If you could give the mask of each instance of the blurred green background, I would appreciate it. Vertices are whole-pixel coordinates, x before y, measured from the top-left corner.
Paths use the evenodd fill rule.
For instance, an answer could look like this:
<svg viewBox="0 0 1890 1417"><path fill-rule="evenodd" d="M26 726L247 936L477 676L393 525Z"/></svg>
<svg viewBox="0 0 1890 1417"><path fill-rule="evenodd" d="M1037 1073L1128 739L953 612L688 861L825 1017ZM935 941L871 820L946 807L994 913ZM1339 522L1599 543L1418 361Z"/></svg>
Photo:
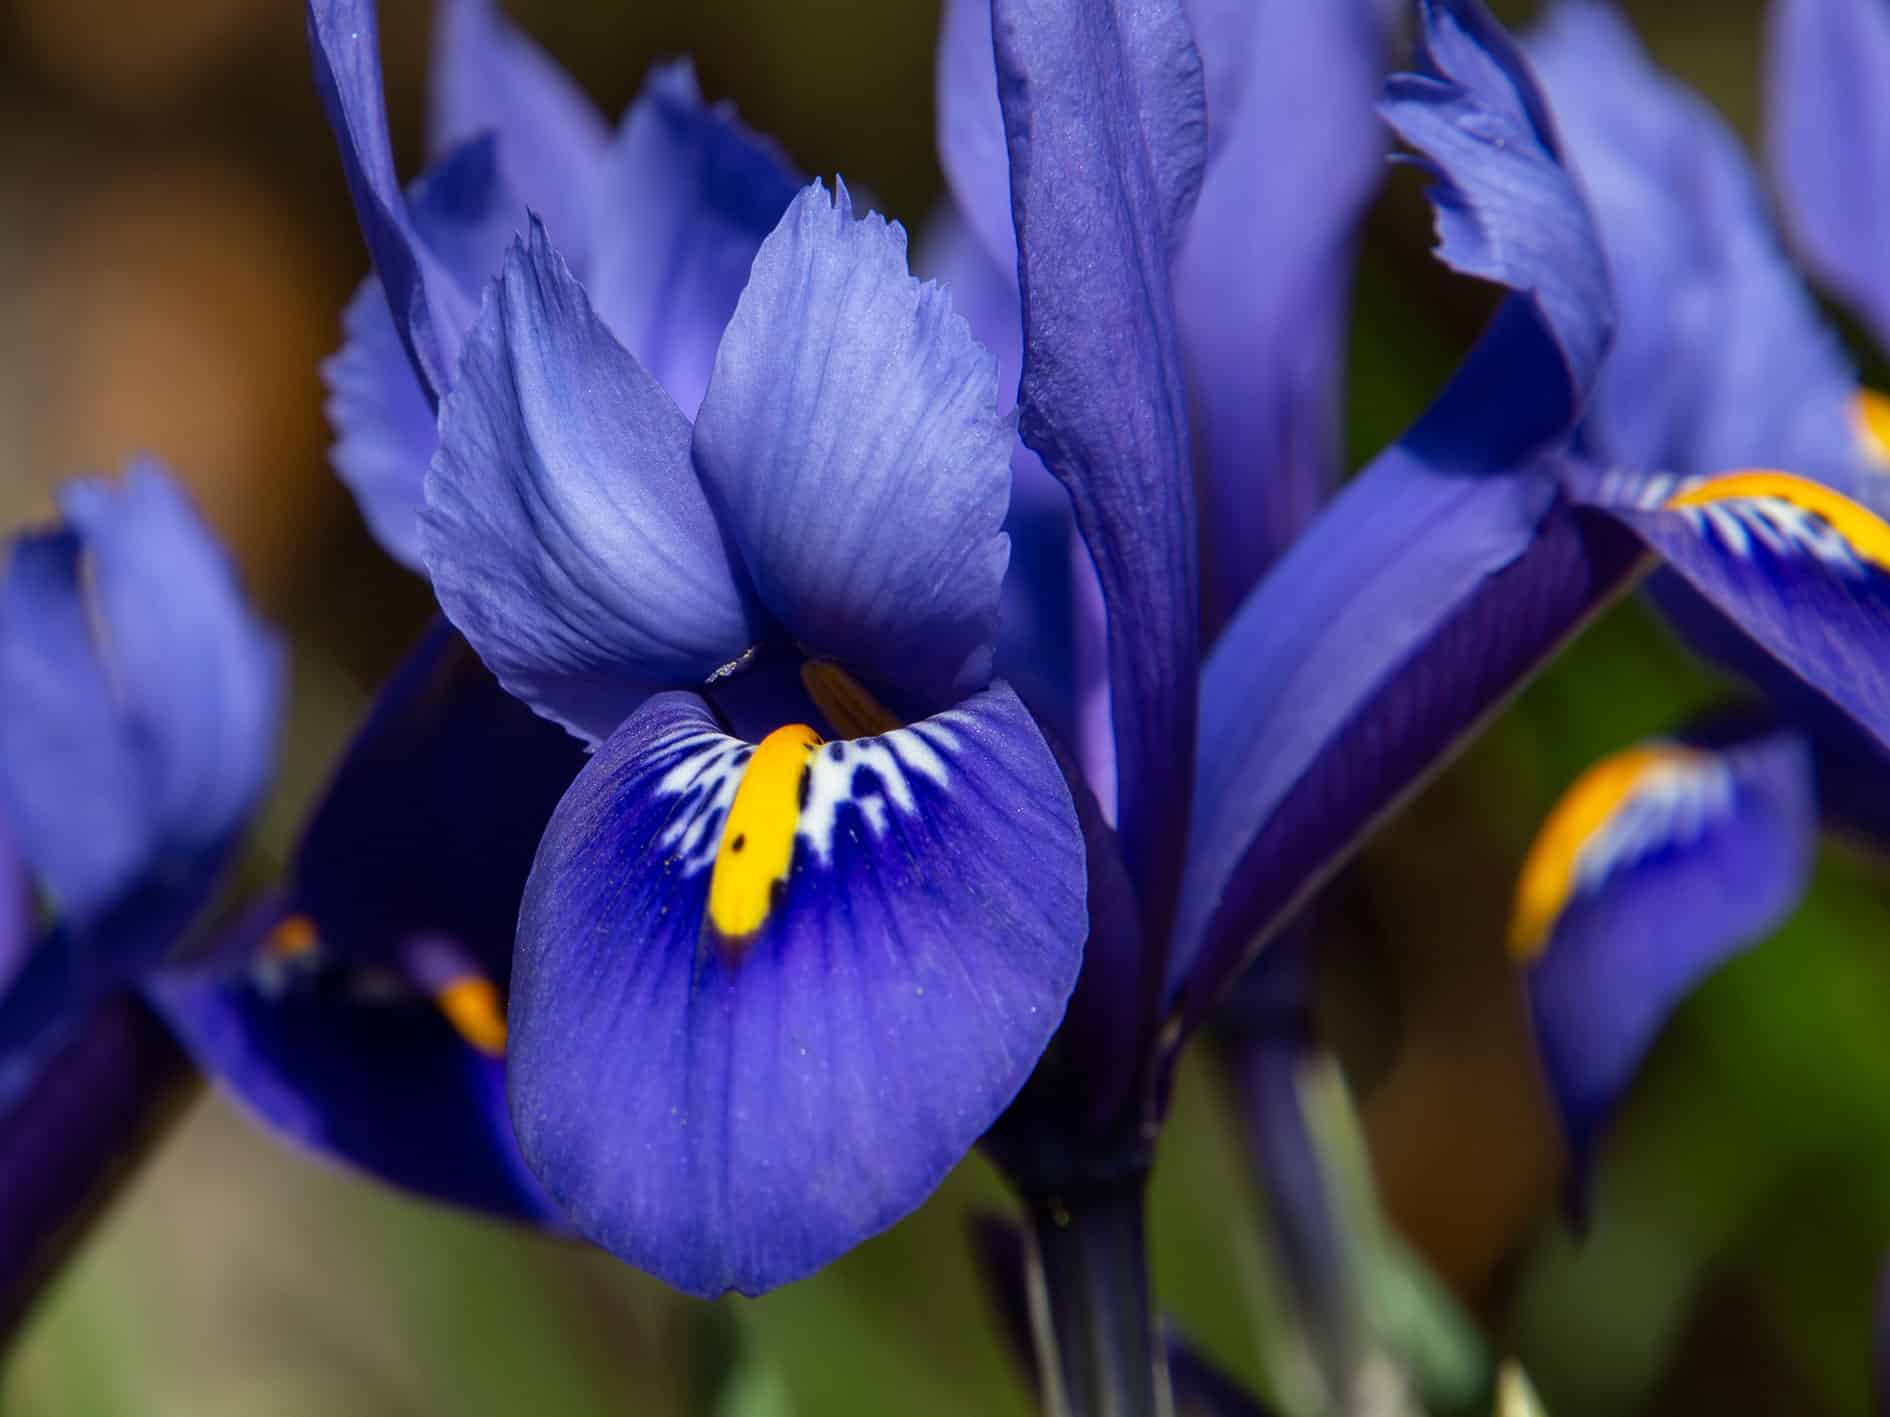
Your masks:
<svg viewBox="0 0 1890 1417"><path fill-rule="evenodd" d="M1501 946L1510 885L1533 826L1585 763L1710 702L1722 691L1634 602L1615 610L1369 850L1342 885L1368 924L1332 963L1333 1009L1382 1201L1395 1229L1481 1325L1491 1352L1520 1354L1558 1417L1645 1412L1866 1412L1875 1285L1890 1233L1890 979L1882 870L1831 848L1810 903L1780 936L1723 972L1670 1028L1615 1137L1592 1230L1579 1248L1553 1217L1561 1159ZM53 479L149 449L174 461L236 547L257 598L295 641L297 694L282 787L264 836L279 852L374 686L426 617L425 590L378 554L328 470L316 369L365 260L308 77L300 5L283 0L0 0L0 506L11 521L44 513ZM423 1206L286 1153L209 1095L194 1104L47 1300L0 1370L0 1410L12 1417L325 1414L1026 1413L1030 1398L978 1296L963 1237L968 1215L1009 1204L989 1167L974 1157L921 1213L819 1277L756 1303L693 1304L599 1256ZM510 10L615 115L654 57L693 54L709 94L731 98L812 172L838 170L917 230L941 189L930 133L934 7L923 0L646 0L634 5L514 0ZM1155 1185L1156 1280L1165 1306L1219 1361L1258 1381L1269 1297L1258 1208L1224 1082L1203 1057L1186 1073ZM1361 462L1424 404L1489 309L1487 295L1435 268L1416 178L1390 179L1365 241L1352 355L1348 447ZM1710 95L1749 137L1757 115L1757 0L1653 0L1631 7L1657 57ZM394 0L383 14L391 109L408 170L417 151L429 13Z"/></svg>

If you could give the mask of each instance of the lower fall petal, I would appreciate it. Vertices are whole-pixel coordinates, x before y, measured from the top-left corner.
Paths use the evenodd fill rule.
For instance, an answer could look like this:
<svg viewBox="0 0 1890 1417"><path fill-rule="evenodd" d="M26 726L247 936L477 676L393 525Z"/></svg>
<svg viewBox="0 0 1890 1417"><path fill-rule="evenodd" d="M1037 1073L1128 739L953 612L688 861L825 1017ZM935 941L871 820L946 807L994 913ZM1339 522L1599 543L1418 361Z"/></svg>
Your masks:
<svg viewBox="0 0 1890 1417"><path fill-rule="evenodd" d="M1890 526L1862 505L1821 483L1780 472L1748 471L1680 483L1669 477L1617 473L1598 484L1594 505L1632 530L1684 582L1777 663L1836 707L1881 746L1890 747Z"/></svg>
<svg viewBox="0 0 1890 1417"><path fill-rule="evenodd" d="M1672 1011L1721 963L1769 933L1796 903L1808 880L1816 826L1810 755L1803 741L1789 732L1770 731L1701 748L1677 741L1645 743L1604 760L1576 782L1549 817L1525 862L1512 918L1511 950L1527 966L1530 1003L1538 1045L1575 1164L1573 1195L1580 1202L1597 1139Z"/></svg>
<svg viewBox="0 0 1890 1417"><path fill-rule="evenodd" d="M807 731L783 730L757 748L722 734L702 700L680 692L653 696L599 749L553 816L526 892L511 997L511 1106L522 1148L542 1182L587 1237L690 1294L757 1293L807 1275L916 1207L1016 1094L1063 1014L1086 932L1082 846L1069 796L1051 754L1012 691L1000 684L951 711L883 736L819 745ZM721 876L749 873L760 919L728 910Z"/></svg>

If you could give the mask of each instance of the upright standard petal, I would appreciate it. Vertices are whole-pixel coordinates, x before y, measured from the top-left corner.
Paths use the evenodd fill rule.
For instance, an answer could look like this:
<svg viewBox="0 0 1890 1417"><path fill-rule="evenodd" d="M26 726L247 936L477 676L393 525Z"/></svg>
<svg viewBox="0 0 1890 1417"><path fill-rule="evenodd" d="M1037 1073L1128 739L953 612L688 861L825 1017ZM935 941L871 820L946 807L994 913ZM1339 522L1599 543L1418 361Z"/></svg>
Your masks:
<svg viewBox="0 0 1890 1417"><path fill-rule="evenodd" d="M442 607L509 691L583 738L601 742L654 687L700 682L756 641L755 614L689 457L689 425L673 402L604 327L536 222L528 239L515 245L470 337L459 382L441 406L441 450L427 478L422 538L427 565Z"/></svg>
<svg viewBox="0 0 1890 1417"><path fill-rule="evenodd" d="M121 483L78 482L63 490L66 528L17 542L0 607L0 773L0 805L61 914L82 930L141 882L218 856L247 821L272 770L283 662L279 643L249 615L229 562L175 485L155 465L135 465Z"/></svg>
<svg viewBox="0 0 1890 1417"><path fill-rule="evenodd" d="M1381 172L1385 138L1374 107L1385 63L1382 27L1375 0L1264 0L1256 6L1207 7L1195 26L1208 71L1209 132L1214 146L1174 282L1195 415L1204 509L1206 617L1210 638L1268 566L1306 525L1337 484L1340 376L1357 225ZM1225 48L1224 71L1214 61Z"/></svg>
<svg viewBox="0 0 1890 1417"><path fill-rule="evenodd" d="M1185 843L1195 710L1198 621L1197 532L1186 398L1169 272L1197 192L1206 148L1202 70L1180 4L1154 0L995 0L993 27L1010 171L1025 336L1020 435L1070 491L1076 518L1093 558L1107 611L1111 700L1118 769L1118 822L1153 942L1164 940Z"/></svg>
<svg viewBox="0 0 1890 1417"><path fill-rule="evenodd" d="M440 155L487 134L494 136L507 185L523 205L541 217L569 260L583 269L592 248L595 195L609 137L603 119L574 82L533 42L508 22L495 0L448 0L438 11L430 88L429 149Z"/></svg>
<svg viewBox="0 0 1890 1417"><path fill-rule="evenodd" d="M377 18L373 0L308 0L307 17L317 88L335 135L360 226L395 318L396 327L435 401L452 385L464 333L472 321L473 305L420 237L408 215L394 166L381 79Z"/></svg>
<svg viewBox="0 0 1890 1417"><path fill-rule="evenodd" d="M1639 556L1633 541L1564 502L1562 459L1542 450L1578 416L1605 351L1612 315L1600 246L1523 60L1478 4L1426 4L1424 74L1393 77L1388 112L1394 127L1419 145L1441 180L1433 189L1445 262L1509 286L1512 293L1455 378L1416 426L1343 491L1252 593L1205 663L1192 844L1168 981L1190 1024L1199 1020L1289 909L1626 579Z"/></svg>
<svg viewBox="0 0 1890 1417"><path fill-rule="evenodd" d="M1700 99L1658 72L1615 9L1589 0L1561 0L1528 45L1587 191L1611 268L1620 314L1616 341L1598 385L1583 434L1594 458L1649 470L1708 475L1746 466L1778 466L1828 481L1856 495L1859 460L1852 412L1856 385L1846 361L1770 231L1763 200L1737 139Z"/></svg>
<svg viewBox="0 0 1890 1417"><path fill-rule="evenodd" d="M331 451L331 463L352 494L372 534L388 554L411 570L424 572L419 526L426 470L438 445L435 402L396 325L385 288L377 275L365 278L343 314L344 347L321 367L329 396L325 410L338 438ZM414 226L462 291L472 296L500 265L517 226L515 202L498 178L494 143L488 138L471 141L440 161L409 189L408 200Z"/></svg>
<svg viewBox="0 0 1890 1417"><path fill-rule="evenodd" d="M1878 0L1773 0L1768 36L1766 149L1787 230L1796 251L1823 284L1867 321L1880 348L1890 348L1890 275L1884 257L1890 249L1890 11Z"/></svg>
<svg viewBox="0 0 1890 1417"><path fill-rule="evenodd" d="M654 70L629 110L600 170L586 283L598 314L692 419L701 403L724 330L733 315L762 241L777 225L801 184L776 147L741 124L728 104L705 104L690 65L679 63Z"/></svg>
<svg viewBox="0 0 1890 1417"><path fill-rule="evenodd" d="M592 758L553 817L526 893L512 997L511 1101L520 1142L537 1175L586 1236L691 1294L756 1293L810 1273L915 1207L1012 1099L1056 1026L1075 978L1086 928L1081 838L1057 767L1015 695L997 685L957 708L886 736L819 745L809 729L782 729L757 747L723 736L702 701L688 694L655 695Z"/></svg>
<svg viewBox="0 0 1890 1417"><path fill-rule="evenodd" d="M1530 68L1479 0L1423 0L1421 40L1412 71L1388 80L1383 115L1438 180L1428 193L1435 214L1439 259L1461 273L1500 284L1515 292L1503 316L1513 329L1509 343L1486 340L1456 382L1468 385L1472 373L1494 361L1494 375L1510 384L1510 400L1480 414L1492 432L1508 427L1512 456L1521 456L1566 431L1583 408L1613 337L1615 309L1597 230ZM1524 358L1536 366L1528 383L1517 379L1513 365Z"/></svg>
<svg viewBox="0 0 1890 1417"><path fill-rule="evenodd" d="M1011 429L997 414L995 360L974 341L943 290L908 274L904 230L873 214L856 221L844 186L831 198L818 182L806 188L762 247L722 344L695 430L694 459L740 550L760 601L811 654L834 659L923 712L954 702L989 679L1008 544L1000 529L1009 496Z"/></svg>
<svg viewBox="0 0 1890 1417"><path fill-rule="evenodd" d="M1699 480L1617 473L1600 480L1590 504L1626 526L1663 558L1670 571L1780 665L1834 705L1882 747L1890 748L1890 527L1873 512L1823 483L1781 472L1747 470Z"/></svg>
<svg viewBox="0 0 1890 1417"><path fill-rule="evenodd" d="M1511 927L1510 950L1528 966L1528 987L1537 1040L1576 1165L1575 1194L1581 1196L1598 1137L1670 1013L1722 962L1772 931L1797 902L1808 880L1817 827L1810 758L1804 743L1787 732L1699 744L1654 741L1606 759L1578 780L1545 823L1522 868Z"/></svg>

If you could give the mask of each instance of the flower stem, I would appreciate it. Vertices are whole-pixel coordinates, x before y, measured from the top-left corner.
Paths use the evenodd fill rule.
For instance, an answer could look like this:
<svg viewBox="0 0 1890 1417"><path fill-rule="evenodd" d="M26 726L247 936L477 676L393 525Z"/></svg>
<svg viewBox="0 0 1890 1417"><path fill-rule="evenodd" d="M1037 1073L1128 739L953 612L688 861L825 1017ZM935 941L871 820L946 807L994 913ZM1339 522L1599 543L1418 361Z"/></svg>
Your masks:
<svg viewBox="0 0 1890 1417"><path fill-rule="evenodd" d="M196 1076L187 1056L150 1010L133 995L121 995L96 1006L71 1043L50 1061L26 1095L0 1119L0 1349L12 1341L40 1294L80 1245L154 1142L194 1090Z"/></svg>
<svg viewBox="0 0 1890 1417"><path fill-rule="evenodd" d="M1032 1239L1030 1308L1046 1417L1168 1417L1173 1412L1165 1354L1151 1306L1144 1217L1144 1175L1084 1189L1033 1193L1025 1197Z"/></svg>

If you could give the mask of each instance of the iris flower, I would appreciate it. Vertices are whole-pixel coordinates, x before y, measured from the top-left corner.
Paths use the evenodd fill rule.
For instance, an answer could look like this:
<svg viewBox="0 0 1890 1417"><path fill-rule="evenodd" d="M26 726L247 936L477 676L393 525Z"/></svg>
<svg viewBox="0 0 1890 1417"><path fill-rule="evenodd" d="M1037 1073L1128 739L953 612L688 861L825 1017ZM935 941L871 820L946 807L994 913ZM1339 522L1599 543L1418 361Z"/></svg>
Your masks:
<svg viewBox="0 0 1890 1417"><path fill-rule="evenodd" d="M510 1219L562 1229L562 1220L519 1156L504 1102L505 1011L514 924L533 854L554 806L584 760L580 747L502 691L442 621L384 689L301 836L286 883L250 908L209 956L150 981L151 999L200 1067L276 1134L405 1189Z"/></svg>
<svg viewBox="0 0 1890 1417"><path fill-rule="evenodd" d="M0 970L0 1108L14 1105L92 1007L174 958L222 880L272 772L283 665L281 645L249 612L228 559L166 471L151 463L138 463L119 481L79 480L61 490L59 524L14 538L0 593L0 817L9 828L0 850Z"/></svg>
<svg viewBox="0 0 1890 1417"><path fill-rule="evenodd" d="M689 1292L760 1291L809 1272L918 1204L1017 1090L1063 1011L1086 927L1080 838L1056 762L1014 694L989 678L1005 544L1010 429L997 415L994 367L940 293L906 274L903 233L816 185L802 190L756 255L694 420L609 329L538 219L512 248L452 366L422 521L422 553L444 609L509 691L597 748L551 819L524 897L512 981L508 1067L513 1119L527 1160L580 1232ZM312 11L319 65L377 267L422 372L453 307L413 272L421 249L381 155L371 28Z"/></svg>
<svg viewBox="0 0 1890 1417"><path fill-rule="evenodd" d="M1880 785L1890 731L1885 602L1890 530L1879 517L1887 487L1873 462L1866 415L1871 408L1768 226L1761 194L1735 139L1702 102L1656 71L1612 8L1585 0L1563 0L1529 44L1592 202L1619 295L1620 331L1581 433L1586 496L1636 530L1667 563L1651 584L1657 602L1694 646L1758 686L1791 729L1773 719L1706 744L1654 740L1600 764L1572 788L1534 846L1520 889L1511 945L1530 965L1531 1010L1574 1157L1578 1199L1600 1131L1671 1010L1721 961L1769 932L1797 900L1806 880L1818 809L1881 838ZM1808 43L1806 7L1784 7L1786 34Z"/></svg>
<svg viewBox="0 0 1890 1417"><path fill-rule="evenodd" d="M1085 1242L1062 1217L1125 1205L1156 1131L1173 1053L1241 969L1369 829L1577 627L1657 557L1688 601L1818 698L1877 732L1890 728L1875 599L1880 522L1831 484L1739 477L1682 485L1653 451L1598 462L1596 381L1736 386L1754 377L1753 350L1772 330L1758 312L1729 340L1721 310L1698 316L1718 341L1712 360L1652 359L1636 344L1607 360L1616 304L1668 286L1627 284L1610 266L1555 124L1525 61L1479 4L1424 3L1417 72L1390 80L1384 116L1442 180L1433 194L1444 261L1515 291L1456 378L1418 425L1324 506L1240 603L1192 675L1196 654L1191 364L1173 299L1196 185L1207 191L1216 115L1212 67L1205 93L1178 8L1000 3L993 6L1000 140L948 120L943 135L961 207L975 202L965 168L1007 158L1023 331L1020 434L1066 489L1106 607L1110 741L1083 758L1114 778L1115 833L1088 816L1093 931L1070 1017L1043 1073L995 1139L997 1154L1039 1211L1043 1250ZM1694 191L1729 218L1744 209L1707 152L1690 150L1661 190ZM1841 402L1831 423L1801 407L1792 428L1837 456L1798 464L1833 480L1844 477L1850 427ZM1097 1223L1098 1270L1133 1262L1121 1221ZM1204 7L1195 15L1201 54L1221 53L1231 20ZM1807 377L1771 374L1770 409Z"/></svg>

